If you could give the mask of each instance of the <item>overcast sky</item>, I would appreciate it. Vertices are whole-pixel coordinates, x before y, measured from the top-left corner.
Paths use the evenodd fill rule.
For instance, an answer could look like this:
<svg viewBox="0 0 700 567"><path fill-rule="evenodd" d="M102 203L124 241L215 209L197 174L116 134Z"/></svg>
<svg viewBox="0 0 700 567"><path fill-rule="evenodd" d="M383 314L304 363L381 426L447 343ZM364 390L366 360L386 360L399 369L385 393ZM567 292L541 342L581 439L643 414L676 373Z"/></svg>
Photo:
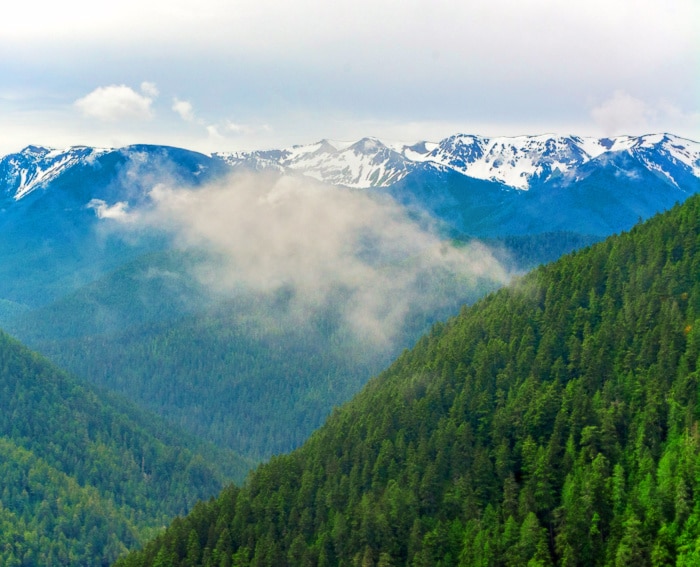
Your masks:
<svg viewBox="0 0 700 567"><path fill-rule="evenodd" d="M207 152L280 147L325 139L352 140L371 135L394 141L436 140L458 132L491 135L554 133L602 136L666 131L700 141L700 2L693 0L337 0L127 0L112 2L80 0L46 1L26 0L3 6L0 27L0 154L5 155L31 143L59 147L77 145L120 146L133 143L171 144Z"/></svg>

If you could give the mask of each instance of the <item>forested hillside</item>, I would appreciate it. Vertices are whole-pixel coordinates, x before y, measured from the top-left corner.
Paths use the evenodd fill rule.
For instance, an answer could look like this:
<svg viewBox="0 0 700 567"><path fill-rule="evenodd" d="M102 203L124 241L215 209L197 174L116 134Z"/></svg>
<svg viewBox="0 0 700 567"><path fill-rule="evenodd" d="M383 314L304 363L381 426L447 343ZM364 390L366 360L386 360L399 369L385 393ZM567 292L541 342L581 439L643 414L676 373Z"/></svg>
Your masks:
<svg viewBox="0 0 700 567"><path fill-rule="evenodd" d="M700 198L696 197L632 230L534 271L506 289L495 292L430 333L328 420L301 449L261 466L242 488L229 487L215 500L201 504L142 550L119 561L119 566L164 565L507 565L550 566L696 565L700 563L700 443L698 398L700 371Z"/></svg>
<svg viewBox="0 0 700 567"><path fill-rule="evenodd" d="M147 254L46 306L8 316L8 331L62 367L85 379L120 394L199 437L258 460L296 448L323 422L333 407L350 399L366 382L438 320L456 314L462 302L473 302L496 285L487 281L474 288L447 278L435 292L444 294L441 310L416 302L405 325L390 348L364 348L343 323L338 309L324 309L303 325L297 320L291 326L280 315L286 311L289 298L282 292L277 301L243 295L226 301L212 296L192 275L202 255L172 251ZM485 242L503 264L518 272L594 240L570 233L551 233L491 240Z"/></svg>
<svg viewBox="0 0 700 567"><path fill-rule="evenodd" d="M62 372L0 331L0 537L0 564L4 566L57 565L105 565L149 538L175 515L185 513L199 500L217 493L227 482L243 480L249 465L243 459L188 438L178 431L103 392L96 392Z"/></svg>
<svg viewBox="0 0 700 567"><path fill-rule="evenodd" d="M193 274L201 254L170 252L148 254L49 305L14 317L8 327L12 334L59 365L82 378L121 395L196 436L258 461L299 447L326 418L332 409L350 399L367 381L439 319L457 313L462 302L473 302L498 284L485 278L475 283L440 273L441 285L426 284L435 293L424 301L413 301L402 325L388 344L370 344L351 330L343 313L347 300L339 289L338 300L304 312L303 317L293 317L295 290L281 289L274 296L235 292L224 298L206 291Z"/></svg>

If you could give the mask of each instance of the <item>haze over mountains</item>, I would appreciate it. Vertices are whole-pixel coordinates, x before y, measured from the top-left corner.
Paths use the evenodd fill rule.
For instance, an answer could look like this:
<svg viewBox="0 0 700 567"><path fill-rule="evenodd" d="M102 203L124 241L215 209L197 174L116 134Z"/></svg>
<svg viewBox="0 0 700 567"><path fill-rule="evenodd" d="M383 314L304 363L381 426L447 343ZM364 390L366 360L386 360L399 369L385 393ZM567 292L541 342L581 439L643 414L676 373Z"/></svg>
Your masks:
<svg viewBox="0 0 700 567"><path fill-rule="evenodd" d="M58 150L33 146L0 159L0 326L82 380L124 397L194 437L215 444L240 471L248 461L229 456L229 449L257 462L298 447L331 413L434 325L536 265L630 227L700 191L700 144L668 134L607 139L543 136L492 139L459 135L434 143L395 146L368 137L350 145L327 141L283 150L206 155L179 148L145 145L116 149L81 147ZM112 557L153 525L153 516L108 545L103 557ZM214 456L214 448L192 442L186 449L198 463L197 450ZM217 479L206 486L220 487L221 471L194 467ZM190 497L184 507L169 506L159 517L189 508ZM27 449L14 439L9 453Z"/></svg>
<svg viewBox="0 0 700 567"><path fill-rule="evenodd" d="M622 234L531 272L516 283L490 295L427 334L332 416L300 449L262 465L241 488L230 487L216 499L200 505L143 549L117 562L122 567L246 565L570 566L697 565L700 560L698 393L700 375L700 195Z"/></svg>
<svg viewBox="0 0 700 567"><path fill-rule="evenodd" d="M0 276L0 322L14 334L78 375L114 390L210 440L258 459L292 448L302 442L334 405L340 404L432 324L508 280L511 274L628 227L700 190L700 144L668 134L607 139L543 136L492 139L457 135L433 144L426 142L397 148L368 137L352 144L321 143L284 150L207 155L171 147L141 145L118 149L79 147L62 150L34 147L0 158ZM488 247L471 239L486 236Z"/></svg>

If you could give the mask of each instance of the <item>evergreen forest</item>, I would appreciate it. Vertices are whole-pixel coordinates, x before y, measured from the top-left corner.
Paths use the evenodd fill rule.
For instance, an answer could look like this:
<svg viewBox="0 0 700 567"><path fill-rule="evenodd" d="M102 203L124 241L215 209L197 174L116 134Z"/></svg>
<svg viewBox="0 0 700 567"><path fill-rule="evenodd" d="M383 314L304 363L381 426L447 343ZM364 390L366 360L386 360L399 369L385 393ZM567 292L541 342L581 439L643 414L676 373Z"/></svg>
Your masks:
<svg viewBox="0 0 700 567"><path fill-rule="evenodd" d="M410 346L435 323L457 313L463 303L471 303L497 286L486 278L476 284L442 276L441 283L427 285L435 296L424 302L415 301L407 318L390 345L368 345L349 330L341 311L346 300L342 296L310 315L307 321L290 323L284 316L295 296L283 289L274 297L240 293L225 298L213 296L193 275L207 258L204 253L173 251L148 253L46 305L6 315L5 328L24 343L86 381L123 396L191 434L259 462L298 447L324 422L332 408L350 400L371 377L381 371L406 347ZM592 242L595 237L559 232L485 240L500 262L519 273ZM470 245L470 239L454 240L456 246Z"/></svg>
<svg viewBox="0 0 700 567"><path fill-rule="evenodd" d="M240 487L231 484L217 498L199 503L146 546L116 562L120 567L153 566L475 566L691 566L700 564L700 268L700 196L696 196L635 228L538 268L499 291L493 292L445 323L438 324L349 402L335 411L301 448L259 466Z"/></svg>
<svg viewBox="0 0 700 567"><path fill-rule="evenodd" d="M188 512L198 500L212 496L233 480L240 482L248 472L251 463L229 452L202 443L106 392L95 389L66 374L0 331L0 532L0 563L3 567L74 565L88 566L109 565L128 550L138 546L160 531L174 516Z"/></svg>

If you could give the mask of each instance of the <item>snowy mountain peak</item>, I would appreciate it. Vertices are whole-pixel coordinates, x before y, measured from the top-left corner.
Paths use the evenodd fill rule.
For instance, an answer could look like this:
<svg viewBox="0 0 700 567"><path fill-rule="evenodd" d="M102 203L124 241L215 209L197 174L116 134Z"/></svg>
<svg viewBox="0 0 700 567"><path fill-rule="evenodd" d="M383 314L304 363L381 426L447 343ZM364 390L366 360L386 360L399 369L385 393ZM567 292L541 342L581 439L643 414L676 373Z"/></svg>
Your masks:
<svg viewBox="0 0 700 567"><path fill-rule="evenodd" d="M340 144L326 139L324 139L317 143L318 148L315 153L332 153L338 151ZM305 146L297 146L302 148Z"/></svg>
<svg viewBox="0 0 700 567"><path fill-rule="evenodd" d="M700 144L668 133L639 136L621 136L613 138L544 135L505 137L487 137L470 134L457 134L436 142L420 141L414 144L388 143L371 136L352 142L324 139L313 144L298 145L283 149L219 153L211 155L222 167L301 174L330 184L354 188L387 187L416 171L453 171L468 177L494 182L516 189L527 190L551 181L564 185L572 183L595 170L596 164L626 163L646 169L677 188L696 187L700 178ZM114 150L79 146L63 149L29 146L19 152L0 158L0 197L18 200L47 184L77 164L89 164L105 153ZM135 146L119 150L131 154L144 147ZM179 160L171 147L168 159Z"/></svg>
<svg viewBox="0 0 700 567"><path fill-rule="evenodd" d="M529 189L533 183L541 182L560 175L566 176L579 166L604 154L618 152L630 152L650 166L653 160L644 158L639 152L645 149L674 155L677 165L691 168L697 177L700 173L697 162L699 144L667 134L654 134L636 137L628 136L601 139L586 137L545 135L489 138L460 134L445 139L427 156L428 160L441 164L470 177L497 182L522 190Z"/></svg>
<svg viewBox="0 0 700 567"><path fill-rule="evenodd" d="M285 150L277 150L273 160L270 151L262 151L213 154L234 167L241 167L296 172L332 184L355 188L387 186L399 180L405 176L414 162L386 145L377 138L366 137L354 142L340 142L325 139L313 144L294 146Z"/></svg>
<svg viewBox="0 0 700 567"><path fill-rule="evenodd" d="M388 148L383 143L376 138L370 137L365 137L351 145L350 147L355 153L362 154L372 154Z"/></svg>
<svg viewBox="0 0 700 567"><path fill-rule="evenodd" d="M0 180L6 197L10 197L15 200L19 200L38 188L45 186L54 179L75 165L89 162L99 156L112 150L82 146L76 146L61 150L31 145L15 154L11 154L0 159Z"/></svg>
<svg viewBox="0 0 700 567"><path fill-rule="evenodd" d="M429 160L439 163L470 177L498 182L519 189L529 189L530 180L550 176L555 172L564 173L574 164L581 162L588 157L573 138L549 136L551 135L488 138L461 134L445 139L429 156Z"/></svg>

